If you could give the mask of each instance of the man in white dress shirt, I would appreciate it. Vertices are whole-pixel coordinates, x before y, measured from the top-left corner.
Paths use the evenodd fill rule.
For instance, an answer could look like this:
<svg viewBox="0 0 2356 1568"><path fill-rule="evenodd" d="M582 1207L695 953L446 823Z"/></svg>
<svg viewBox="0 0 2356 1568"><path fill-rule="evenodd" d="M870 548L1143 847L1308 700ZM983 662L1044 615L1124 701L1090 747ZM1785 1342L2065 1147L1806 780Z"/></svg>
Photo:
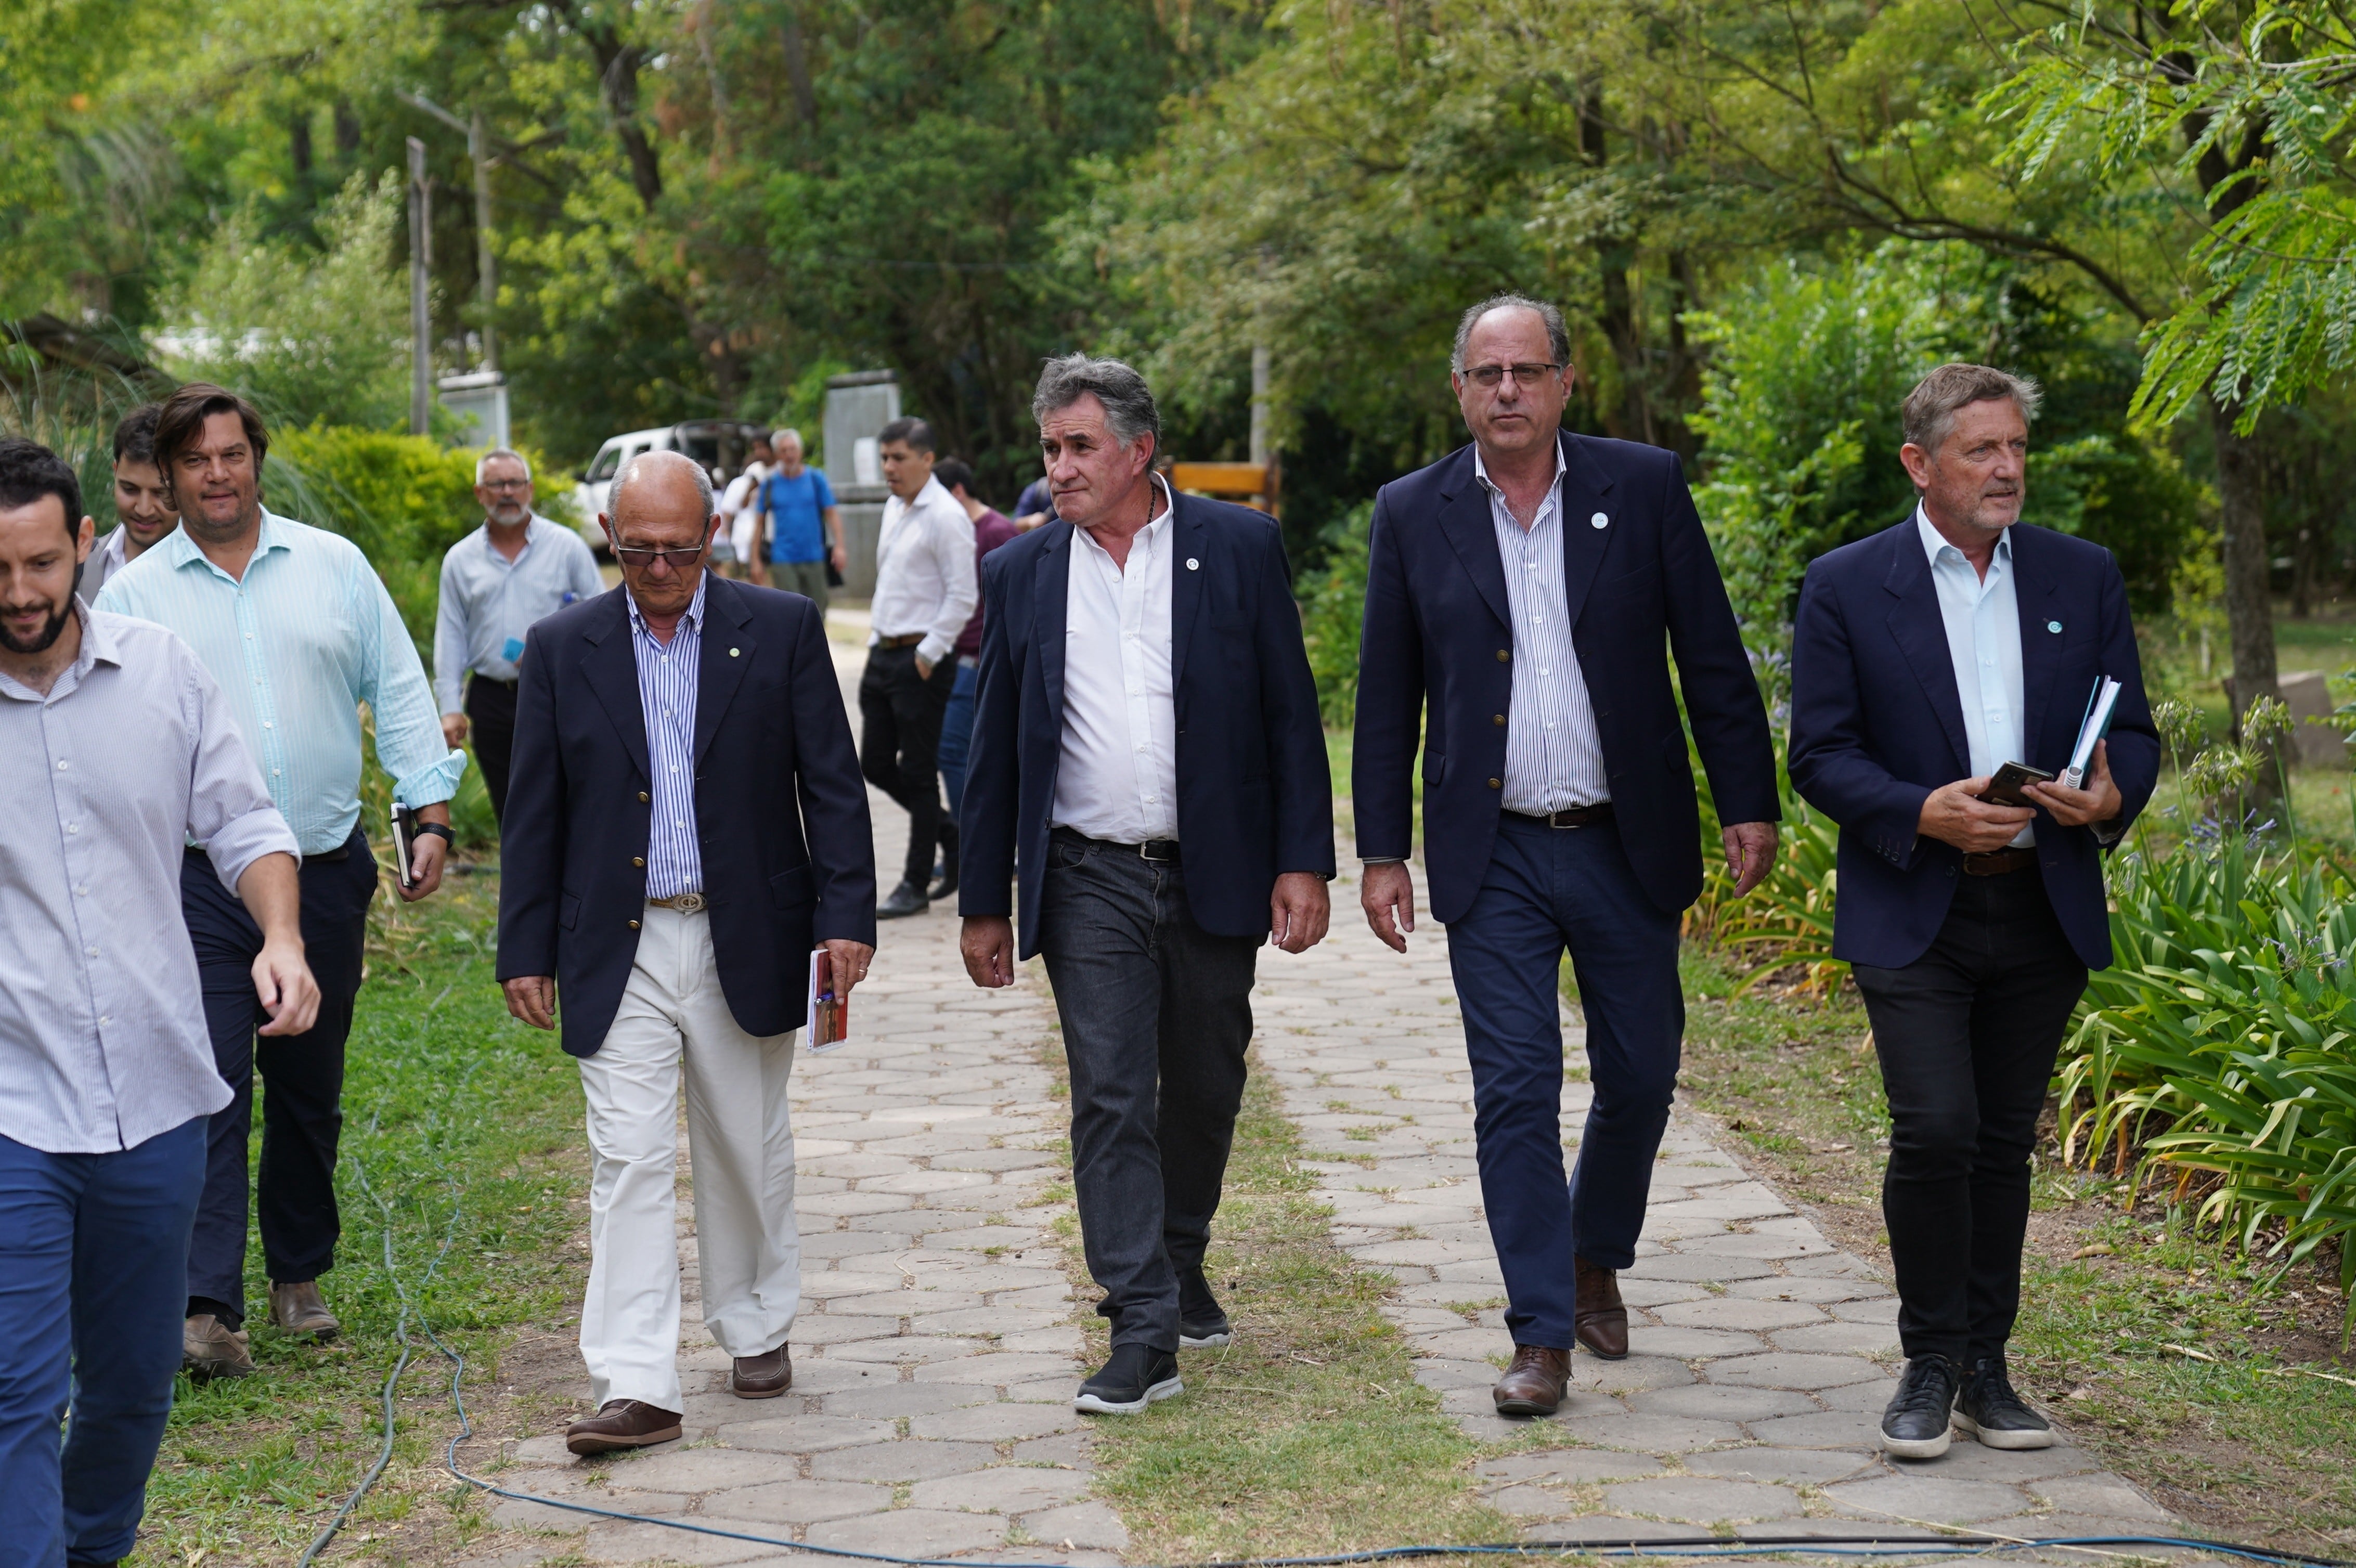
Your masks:
<svg viewBox="0 0 2356 1568"><path fill-rule="evenodd" d="M221 691L190 647L159 625L86 608L71 586L94 542L73 471L43 446L0 438L0 794L10 805L0 823L0 1564L113 1563L132 1554L144 1509L145 1486L170 1411L186 1295L188 1241L204 1181L209 1116L230 1101L209 1045L196 961L176 899L187 840L200 843L209 871L251 914L263 934L246 982L275 1037L308 1030L319 1002L297 923L297 842L272 801Z"/></svg>
<svg viewBox="0 0 2356 1568"><path fill-rule="evenodd" d="M1229 1343L1232 1326L1208 1283L1204 1261L1244 1086L1258 950L1264 941L1298 953L1325 935L1333 859L1331 783L1314 691L1278 524L1259 511L1173 492L1151 468L1160 433L1145 381L1125 363L1077 354L1049 361L1033 400L1059 517L990 554L977 713L962 811L961 943L969 974L985 988L1010 984L1017 960L1043 954L1055 989L1070 1069L1075 1180L1086 1257L1111 1325L1111 1359L1077 1391L1077 1410L1133 1414L1182 1390L1176 1351ZM1009 885L1020 865L1023 930L1018 949Z"/></svg>
<svg viewBox="0 0 2356 1568"><path fill-rule="evenodd" d="M551 522L533 512L533 479L528 462L518 453L501 447L478 459L476 498L485 510L485 523L447 551L441 568L434 653L434 685L445 743L455 748L470 735L496 819L504 820L513 743L519 667L530 627L556 609L602 594L605 585L589 548L575 531Z"/></svg>
<svg viewBox="0 0 2356 1568"><path fill-rule="evenodd" d="M869 660L860 685L863 776L910 813L910 828L903 879L876 912L880 919L924 913L937 845L955 858L955 825L944 826L937 762L941 730L957 673L952 650L979 602L974 526L962 506L934 478L935 442L929 424L905 417L887 424L879 435L879 456L890 494L879 528Z"/></svg>

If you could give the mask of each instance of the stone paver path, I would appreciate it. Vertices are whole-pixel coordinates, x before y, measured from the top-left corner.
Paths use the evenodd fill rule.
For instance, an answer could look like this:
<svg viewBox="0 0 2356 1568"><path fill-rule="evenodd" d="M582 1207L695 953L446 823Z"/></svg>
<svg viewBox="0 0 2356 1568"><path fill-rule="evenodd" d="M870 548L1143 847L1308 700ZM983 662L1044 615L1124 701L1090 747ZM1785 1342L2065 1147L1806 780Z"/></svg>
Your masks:
<svg viewBox="0 0 2356 1568"><path fill-rule="evenodd" d="M1716 1147L1697 1119L1679 1113L1659 1155L1638 1262L1622 1279L1631 1313L1632 1356L1615 1364L1577 1352L1575 1394L1550 1424L1558 1444L1480 1463L1494 1502L1544 1538L1656 1538L1735 1524L1745 1536L1839 1534L1924 1521L2029 1537L2166 1530L2171 1517L2067 1440L2045 1452L1999 1453L1961 1437L1941 1461L1890 1462L1877 1449L1878 1415L1894 1388L1896 1300L1876 1271L1831 1245L1815 1224ZM1483 1219L1474 1154L1471 1082L1442 930L1424 921L1401 959L1372 938L1349 880L1335 884L1334 936L1302 958L1265 963L1255 1002L1261 1059L1280 1084L1286 1111L1306 1132L1338 1244L1398 1281L1385 1311L1411 1338L1419 1378L1477 1440L1528 1436L1494 1414L1489 1390L1512 1347L1504 1328L1502 1278ZM1564 1091L1565 1140L1573 1152L1590 1090L1576 1079Z"/></svg>
<svg viewBox="0 0 2356 1568"><path fill-rule="evenodd" d="M837 1051L797 1060L793 1084L805 1301L790 1339L796 1378L787 1397L748 1402L724 1391L728 1362L700 1322L686 1138L681 1134L682 1366L689 1389L682 1442L630 1456L576 1461L554 1434L517 1444L497 1481L511 1489L779 1538L917 1557L965 1553L1056 1562L1112 1562L1128 1537L1116 1514L1091 1499L1087 1432L1071 1407L1083 1337L1052 1224L1070 1205L1050 1190L1070 1177L1059 1147L1066 1120L1038 1052L1052 1033L1048 1008L1032 983L984 993L964 978L953 914L947 908L885 926L873 972L851 999L853 1038ZM773 1546L644 1524L599 1521L582 1534L584 1516L508 1499L492 1510L506 1532L477 1562L509 1565L576 1551L595 1563L819 1562ZM905 813L872 790L879 866L896 868L905 840ZM860 655L838 645L838 662L855 682Z"/></svg>

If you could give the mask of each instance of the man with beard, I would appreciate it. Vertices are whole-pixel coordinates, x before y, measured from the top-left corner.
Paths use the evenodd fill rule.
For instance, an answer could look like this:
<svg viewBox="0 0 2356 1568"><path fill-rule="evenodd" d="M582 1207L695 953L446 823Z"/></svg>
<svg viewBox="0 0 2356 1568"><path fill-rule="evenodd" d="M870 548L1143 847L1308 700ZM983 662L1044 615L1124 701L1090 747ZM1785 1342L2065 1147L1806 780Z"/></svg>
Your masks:
<svg viewBox="0 0 2356 1568"><path fill-rule="evenodd" d="M243 1325L249 1145L254 1071L267 1079L258 1208L273 1324L287 1335L319 1340L340 1331L316 1283L332 1265L339 1225L334 1189L345 1047L360 980L366 915L378 874L360 817L361 703L372 713L379 761L422 822L404 900L423 899L439 886L449 837L448 809L466 759L444 744L421 660L394 605L366 557L348 540L267 511L260 498L268 433L254 408L221 387L192 382L166 399L157 421L155 450L182 516L182 528L110 580L96 607L157 622L180 634L220 683L238 729L301 848L301 930L322 995L316 1024L302 1034L255 1038L261 1018L247 977L265 934L193 853L181 876L182 912L196 950L217 1067L236 1098L210 1122L205 1188L190 1250L186 1359L199 1374L241 1376L253 1369Z"/></svg>
<svg viewBox="0 0 2356 1568"><path fill-rule="evenodd" d="M94 603L106 580L177 528L179 521L169 488L157 467L154 450L154 434L162 405L149 403L134 409L119 422L113 434L112 493L119 523L93 549L84 566L78 592L84 603Z"/></svg>
<svg viewBox="0 0 2356 1568"><path fill-rule="evenodd" d="M435 689L444 741L455 748L472 733L476 756L496 818L504 819L513 739L519 660L529 627L564 606L594 596L605 589L593 554L575 531L542 519L532 511L533 478L523 456L502 447L487 453L477 461L476 496L485 510L485 523L448 550L442 564L434 649Z"/></svg>
<svg viewBox="0 0 2356 1568"><path fill-rule="evenodd" d="M250 915L262 937L242 983L269 1036L299 1037L317 1007L297 919L296 842L265 791L222 691L185 642L163 628L87 608L73 589L94 542L73 470L43 446L0 438L0 792L12 805L0 825L0 1563L113 1563L132 1554L144 1508L145 1482L171 1408L190 1230L203 1178L208 1118L228 1102L198 1008L198 972L173 896L189 857Z"/></svg>

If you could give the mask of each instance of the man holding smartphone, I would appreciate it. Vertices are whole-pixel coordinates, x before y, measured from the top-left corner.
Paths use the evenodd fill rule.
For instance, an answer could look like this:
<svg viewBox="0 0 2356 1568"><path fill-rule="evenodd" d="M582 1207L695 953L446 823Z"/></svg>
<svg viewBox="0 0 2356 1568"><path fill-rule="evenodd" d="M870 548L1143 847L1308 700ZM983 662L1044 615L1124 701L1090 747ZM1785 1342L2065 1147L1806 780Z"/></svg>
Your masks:
<svg viewBox="0 0 2356 1568"><path fill-rule="evenodd" d="M1949 1446L1951 1423L1995 1449L2044 1448L2051 1430L2009 1385L2003 1352L2016 1317L2036 1129L2061 1037L2092 969L2112 961L2100 854L2117 843L2155 787L2158 755L2119 567L2101 546L2021 522L2029 425L2040 398L2035 384L1990 367L1949 363L1928 374L1904 402L1901 459L1922 499L1906 522L1820 557L1808 568L1794 626L1790 776L1799 793L1841 825L1834 955L1850 961L1872 1026L1893 1125L1883 1200L1898 1286L1905 1369L1881 1423L1883 1447L1901 1458L1935 1458ZM2082 789L2050 780L2071 760L2090 686L2105 674L2122 683L2108 742L2098 744ZM2042 771L2008 805L1991 798L1992 779L2019 762Z"/></svg>

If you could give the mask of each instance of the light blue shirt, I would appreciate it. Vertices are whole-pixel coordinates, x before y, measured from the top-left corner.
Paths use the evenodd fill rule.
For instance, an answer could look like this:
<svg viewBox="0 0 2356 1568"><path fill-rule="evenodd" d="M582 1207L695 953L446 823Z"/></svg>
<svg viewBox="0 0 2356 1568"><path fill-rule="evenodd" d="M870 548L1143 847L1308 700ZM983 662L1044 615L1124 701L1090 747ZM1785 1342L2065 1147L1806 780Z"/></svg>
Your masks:
<svg viewBox="0 0 2356 1568"><path fill-rule="evenodd" d="M1507 590L1514 653L1501 803L1505 811L1534 816L1607 801L1611 790L1592 704L1574 643L1566 588L1563 492L1567 465L1558 443L1554 480L1529 529L1522 528L1475 448L1474 477L1487 493ZM1581 517L1576 526L1591 528L1594 520Z"/></svg>
<svg viewBox="0 0 2356 1568"><path fill-rule="evenodd" d="M533 514L527 520L524 547L511 563L491 542L487 522L465 537L446 553L441 568L434 653L435 694L444 715L463 712L463 679L469 670L498 682L515 682L526 633L533 623L566 606L605 591L592 552L576 532Z"/></svg>
<svg viewBox="0 0 2356 1568"><path fill-rule="evenodd" d="M635 600L625 589L648 749L652 785L647 895L651 899L702 891L695 810L694 743L701 663L701 628L709 575L700 575L693 600L676 625L669 643L662 643L648 628Z"/></svg>
<svg viewBox="0 0 2356 1568"><path fill-rule="evenodd" d="M0 839L0 1138L54 1155L123 1151L230 1102L209 1042L195 957L179 908L185 843L203 843L220 880L230 889L262 856L297 849L230 720L223 691L186 643L161 626L76 607L82 639L76 660L43 694L0 674L0 797L9 803Z"/></svg>
<svg viewBox="0 0 2356 1568"><path fill-rule="evenodd" d="M362 760L359 705L366 703L374 716L378 758L394 781L395 797L414 807L446 801L455 793L466 755L446 746L423 663L391 597L360 550L347 539L264 510L255 551L241 582L208 560L184 529L168 536L107 580L98 607L162 623L188 642L225 692L230 711L273 799L307 855L344 845L359 819Z"/></svg>
<svg viewBox="0 0 2356 1568"><path fill-rule="evenodd" d="M1988 776L2008 761L2025 761L2023 666L2016 587L2008 529L1999 536L1987 575L1983 579L1962 552L1941 535L1918 503L1915 520L1935 585L1965 724L1972 776ZM2026 826L2011 843L2023 847L2035 843L2032 828Z"/></svg>

